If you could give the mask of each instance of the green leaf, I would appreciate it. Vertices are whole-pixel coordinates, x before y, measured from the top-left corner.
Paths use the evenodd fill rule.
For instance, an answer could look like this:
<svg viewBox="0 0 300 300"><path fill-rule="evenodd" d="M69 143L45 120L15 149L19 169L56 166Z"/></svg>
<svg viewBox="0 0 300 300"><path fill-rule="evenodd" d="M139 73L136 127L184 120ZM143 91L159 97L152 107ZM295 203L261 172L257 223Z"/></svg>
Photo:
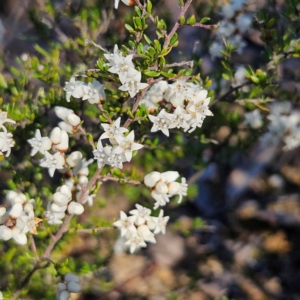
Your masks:
<svg viewBox="0 0 300 300"><path fill-rule="evenodd" d="M228 74L224 73L223 72L222 76L225 80L229 81L230 80L230 76Z"/></svg>
<svg viewBox="0 0 300 300"><path fill-rule="evenodd" d="M144 35L143 34L144 38L149 45L152 45L152 42L150 38L145 34Z"/></svg>
<svg viewBox="0 0 300 300"><path fill-rule="evenodd" d="M147 3L146 9L149 14L151 14L152 10L152 4L150 0L148 0Z"/></svg>
<svg viewBox="0 0 300 300"><path fill-rule="evenodd" d="M201 19L200 23L203 24L209 21L211 19L209 17L205 17Z"/></svg>
<svg viewBox="0 0 300 300"><path fill-rule="evenodd" d="M181 25L185 24L185 18L186 17L182 16L178 19L180 20L178 20Z"/></svg>
<svg viewBox="0 0 300 300"><path fill-rule="evenodd" d="M125 24L125 28L131 33L136 33L136 32L133 27L128 24Z"/></svg>
<svg viewBox="0 0 300 300"><path fill-rule="evenodd" d="M151 70L145 70L144 73L146 76L152 77L156 77L160 76L160 72L158 72Z"/></svg>
<svg viewBox="0 0 300 300"><path fill-rule="evenodd" d="M196 19L194 15L192 15L192 16L188 18L187 23L189 25L194 25L196 23Z"/></svg>
<svg viewBox="0 0 300 300"><path fill-rule="evenodd" d="M0 86L5 89L8 87L7 83L3 75L0 73Z"/></svg>
<svg viewBox="0 0 300 300"><path fill-rule="evenodd" d="M161 71L161 75L162 75L167 78L173 78L177 75L176 74L164 72L165 71Z"/></svg>

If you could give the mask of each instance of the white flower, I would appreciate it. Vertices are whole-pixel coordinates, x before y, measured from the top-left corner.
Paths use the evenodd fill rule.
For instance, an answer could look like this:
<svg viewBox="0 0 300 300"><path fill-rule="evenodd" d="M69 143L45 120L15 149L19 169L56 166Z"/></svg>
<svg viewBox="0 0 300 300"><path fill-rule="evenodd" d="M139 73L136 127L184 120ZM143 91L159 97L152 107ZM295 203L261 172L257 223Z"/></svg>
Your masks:
<svg viewBox="0 0 300 300"><path fill-rule="evenodd" d="M101 123L101 125L103 128L105 132L100 136L99 140L109 138L111 143L115 143L116 142L115 139L116 136L123 136L124 133L128 131L128 129L123 127L120 127L121 120L120 116L118 119L113 122L115 123L109 124L105 123Z"/></svg>
<svg viewBox="0 0 300 300"><path fill-rule="evenodd" d="M88 85L83 87L84 93L82 100L86 100L91 104L99 103L102 100L106 100L106 95L104 90L104 86L99 82L95 80L94 79L92 83L88 83Z"/></svg>
<svg viewBox="0 0 300 300"><path fill-rule="evenodd" d="M150 219L151 210L138 204L135 205L136 209L130 211L129 213L135 217L134 222L137 226L147 223L145 222Z"/></svg>
<svg viewBox="0 0 300 300"><path fill-rule="evenodd" d="M83 204L89 203L87 204L90 206L94 205L93 204L93 201L96 196L96 194L89 195L89 193L84 199L82 203ZM80 191L77 195L77 199L80 197L81 193Z"/></svg>
<svg viewBox="0 0 300 300"><path fill-rule="evenodd" d="M115 136L116 142L117 140L118 145L115 149L115 153L119 154L123 154L128 162L130 162L132 158L132 152L140 149L144 146L140 144L134 142L134 131L132 131L125 137L119 136Z"/></svg>
<svg viewBox="0 0 300 300"><path fill-rule="evenodd" d="M145 224L138 226L137 231L139 236L145 241L151 242L152 243L156 243L156 241L154 235L150 230L148 226Z"/></svg>
<svg viewBox="0 0 300 300"><path fill-rule="evenodd" d="M7 118L7 112L1 111L0 111L0 127L3 127L3 124L6 123L10 123L15 124L16 122L14 120Z"/></svg>
<svg viewBox="0 0 300 300"><path fill-rule="evenodd" d="M152 190L151 195L156 201L154 205L154 207L155 211L158 207L164 206L169 202L169 198L167 193L159 193L155 191L157 190Z"/></svg>
<svg viewBox="0 0 300 300"><path fill-rule="evenodd" d="M75 176L79 175L80 176L87 176L89 174L89 170L88 167L93 161L93 159L89 159L87 162L86 158L82 158L74 168L73 171L73 175Z"/></svg>
<svg viewBox="0 0 300 300"><path fill-rule="evenodd" d="M53 145L54 148L61 152L66 152L68 150L69 146L69 138L68 134L65 130L61 130L61 136L60 134L61 140L59 144L57 144Z"/></svg>
<svg viewBox="0 0 300 300"><path fill-rule="evenodd" d="M121 236L125 236L128 232L131 233L137 232L136 231L136 227L134 226L134 222L136 218L135 216L131 216L127 217L126 213L125 213L122 211L120 211L120 218L119 220L114 222L113 225L121 230Z"/></svg>
<svg viewBox="0 0 300 300"><path fill-rule="evenodd" d="M168 216L162 216L164 215L164 211L162 210L160 210L158 217L152 217L153 220L155 224L154 230L154 234L157 234L161 232L163 234L165 234L166 228L167 223L170 217Z"/></svg>
<svg viewBox="0 0 300 300"><path fill-rule="evenodd" d="M59 127L63 130L66 130L67 132L72 134L73 132L73 127L77 128L76 127L81 123L81 121L80 117L75 114L73 110L61 106L57 106L54 108L57 116L58 117L64 121L59 123Z"/></svg>
<svg viewBox="0 0 300 300"><path fill-rule="evenodd" d="M50 225L57 225L62 223L64 221L60 220L63 219L65 217L65 213L63 212L56 213L51 210L50 206L49 205L47 211L44 212L44 215Z"/></svg>
<svg viewBox="0 0 300 300"><path fill-rule="evenodd" d="M0 132L0 155L4 155L5 151L6 153L6 157L8 157L9 156L11 152L11 148L13 147L15 143L12 138L13 136L12 134L7 132L6 128L3 125L2 129L3 127L4 132Z"/></svg>
<svg viewBox="0 0 300 300"><path fill-rule="evenodd" d="M188 122L192 117L191 115L187 113L187 111L180 106L177 106L171 117L169 113L169 115L171 120L171 122L168 126L169 129L176 128L182 128L186 131L190 128L190 124L189 126Z"/></svg>
<svg viewBox="0 0 300 300"><path fill-rule="evenodd" d="M136 71L136 73L133 77L129 77L125 79L122 83L124 84L118 88L120 89L118 90L127 91L128 91L130 95L132 98L141 90L147 87L149 85L146 83L141 83L141 72Z"/></svg>
<svg viewBox="0 0 300 300"><path fill-rule="evenodd" d="M176 171L167 171L162 173L161 174L161 180L166 183L169 183L175 181L180 176L178 172Z"/></svg>
<svg viewBox="0 0 300 300"><path fill-rule="evenodd" d="M53 155L52 156L49 152L45 151L44 155L45 155L43 159L40 162L40 166L43 167L48 168L50 177L53 177L55 170L56 169L62 169L64 168L65 160L64 156L60 153L58 152Z"/></svg>
<svg viewBox="0 0 300 300"><path fill-rule="evenodd" d="M75 81L75 77L71 77L70 82L66 82L65 85L64 89L66 92L67 102L70 102L70 97L72 96L76 98L82 98L84 95L83 87L85 86L85 83L81 81Z"/></svg>
<svg viewBox="0 0 300 300"><path fill-rule="evenodd" d="M38 152L44 154L44 152L49 150L50 149L52 145L52 141L47 137L41 137L41 133L39 129L36 129L34 138L29 139L28 142L31 146L32 148L31 152L31 156L33 156Z"/></svg>
<svg viewBox="0 0 300 300"><path fill-rule="evenodd" d="M150 114L149 113L148 117L153 124L152 129L151 127L151 132L156 132L160 130L167 136L169 136L169 129L168 131L169 126L171 123L171 118L167 112L163 109L164 110L161 110L157 116L154 116Z"/></svg>
<svg viewBox="0 0 300 300"><path fill-rule="evenodd" d="M4 240L5 241L6 241L12 238L12 230L6 226L4 225L0 225L0 239Z"/></svg>
<svg viewBox="0 0 300 300"><path fill-rule="evenodd" d="M251 112L245 114L245 119L244 123L255 129L256 129L260 128L263 124L262 117L259 109L256 109Z"/></svg>
<svg viewBox="0 0 300 300"><path fill-rule="evenodd" d="M137 234L133 234L128 241L126 241L125 245L128 245L130 248L130 252L131 254L135 252L138 249L142 247L146 247L147 245L143 239Z"/></svg>
<svg viewBox="0 0 300 300"><path fill-rule="evenodd" d="M1 291L0 294L0 300L4 300L2 293Z"/></svg>

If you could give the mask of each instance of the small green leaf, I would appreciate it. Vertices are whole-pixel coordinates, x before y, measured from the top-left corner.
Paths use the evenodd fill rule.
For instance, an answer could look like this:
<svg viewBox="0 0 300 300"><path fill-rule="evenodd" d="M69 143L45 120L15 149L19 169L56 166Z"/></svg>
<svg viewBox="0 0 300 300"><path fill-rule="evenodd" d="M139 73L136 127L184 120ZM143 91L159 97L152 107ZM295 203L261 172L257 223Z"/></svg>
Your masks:
<svg viewBox="0 0 300 300"><path fill-rule="evenodd" d="M150 0L148 0L147 3L146 9L149 14L151 14L152 10L152 4Z"/></svg>
<svg viewBox="0 0 300 300"><path fill-rule="evenodd" d="M145 70L144 73L146 76L152 77L156 77L160 76L160 72L158 72L151 70Z"/></svg>
<svg viewBox="0 0 300 300"><path fill-rule="evenodd" d="M180 20L178 20L181 25L185 24L185 18L186 17L182 16L178 19Z"/></svg>
<svg viewBox="0 0 300 300"><path fill-rule="evenodd" d="M209 21L211 19L209 17L205 17L201 19L200 23L203 24Z"/></svg>
<svg viewBox="0 0 300 300"><path fill-rule="evenodd" d="M188 18L187 23L189 25L194 25L196 23L196 19L194 15L192 15L192 16Z"/></svg>
<svg viewBox="0 0 300 300"><path fill-rule="evenodd" d="M128 24L125 24L125 28L131 33L136 33L136 32L133 27Z"/></svg>

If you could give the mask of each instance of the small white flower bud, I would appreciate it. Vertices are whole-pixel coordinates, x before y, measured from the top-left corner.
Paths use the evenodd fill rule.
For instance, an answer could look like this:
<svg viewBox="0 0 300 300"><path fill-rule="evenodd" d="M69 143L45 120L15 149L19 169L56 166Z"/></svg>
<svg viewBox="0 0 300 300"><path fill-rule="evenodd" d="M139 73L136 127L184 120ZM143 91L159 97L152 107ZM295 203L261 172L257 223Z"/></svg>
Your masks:
<svg viewBox="0 0 300 300"><path fill-rule="evenodd" d="M179 173L176 171L169 171L161 173L161 178L163 182L168 183L175 181L179 176Z"/></svg>
<svg viewBox="0 0 300 300"><path fill-rule="evenodd" d="M6 241L12 238L12 230L4 225L1 225L0 228L0 239L4 240L5 241Z"/></svg>
<svg viewBox="0 0 300 300"><path fill-rule="evenodd" d="M75 127L79 125L81 122L81 121L80 117L73 113L69 115L68 114L67 120L69 124Z"/></svg>
<svg viewBox="0 0 300 300"><path fill-rule="evenodd" d="M89 181L87 176L80 176L79 179L79 183L84 186L86 186L88 182Z"/></svg>
<svg viewBox="0 0 300 300"><path fill-rule="evenodd" d="M146 225L140 225L137 229L137 231L140 237L145 241L151 242L152 243L156 243L156 241L153 233L150 231L148 226Z"/></svg>
<svg viewBox="0 0 300 300"><path fill-rule="evenodd" d="M80 280L79 277L74 274L70 272L64 275L64 280L68 282L72 281L78 283L79 283Z"/></svg>
<svg viewBox="0 0 300 300"><path fill-rule="evenodd" d="M162 182L158 182L155 187L156 192L162 194L164 194L168 193L168 186L164 183Z"/></svg>
<svg viewBox="0 0 300 300"><path fill-rule="evenodd" d="M59 300L69 300L70 298L70 293L66 290L59 292L57 298Z"/></svg>
<svg viewBox="0 0 300 300"><path fill-rule="evenodd" d="M24 204L26 201L26 196L22 193L18 194L17 194L13 201L15 202L13 203L19 203Z"/></svg>
<svg viewBox="0 0 300 300"><path fill-rule="evenodd" d="M65 212L67 208L67 205L61 206L55 203L52 203L51 206L51 210L54 212Z"/></svg>
<svg viewBox="0 0 300 300"><path fill-rule="evenodd" d="M74 293L78 293L81 289L80 285L78 283L71 281L67 283L67 287L68 291Z"/></svg>
<svg viewBox="0 0 300 300"><path fill-rule="evenodd" d="M65 195L69 198L73 197L72 196L72 194L71 190L68 185L65 184L61 186L56 189L56 192L59 192Z"/></svg>
<svg viewBox="0 0 300 300"><path fill-rule="evenodd" d="M150 217L147 221L146 223L150 230L154 230L155 229L157 225L154 218L156 217Z"/></svg>
<svg viewBox="0 0 300 300"><path fill-rule="evenodd" d="M21 203L15 203L12 207L9 213L9 215L13 218L17 218L21 216L23 212L23 207Z"/></svg>
<svg viewBox="0 0 300 300"><path fill-rule="evenodd" d="M68 206L68 210L69 214L81 215L84 211L84 207L79 203L75 202L70 202Z"/></svg>
<svg viewBox="0 0 300 300"><path fill-rule="evenodd" d="M159 172L155 171L153 172L152 172L148 174L144 177L144 181L145 185L151 188L155 186L155 185L161 178L161 174Z"/></svg>
<svg viewBox="0 0 300 300"><path fill-rule="evenodd" d="M62 140L62 130L58 127L56 127L51 131L50 138L53 144L60 144Z"/></svg>
<svg viewBox="0 0 300 300"><path fill-rule="evenodd" d="M57 290L59 291L63 291L67 289L67 287L65 283L60 282L60 283L57 284Z"/></svg>
<svg viewBox="0 0 300 300"><path fill-rule="evenodd" d="M6 199L12 204L16 203L14 201L14 199L15 197L19 195L14 191L8 191L8 193L6 195Z"/></svg>
<svg viewBox="0 0 300 300"><path fill-rule="evenodd" d="M62 206L67 205L70 201L71 200L70 197L68 197L60 192L58 192L53 194L53 200L57 205Z"/></svg>
<svg viewBox="0 0 300 300"><path fill-rule="evenodd" d="M177 182L170 182L172 183L168 184L168 193L172 195L173 195L177 194L180 190L181 188L181 184Z"/></svg>
<svg viewBox="0 0 300 300"><path fill-rule="evenodd" d="M23 208L24 210L27 214L33 211L33 205L30 203L26 203Z"/></svg>
<svg viewBox="0 0 300 300"><path fill-rule="evenodd" d="M2 217L6 212L6 208L4 207L0 207L0 217Z"/></svg>
<svg viewBox="0 0 300 300"><path fill-rule="evenodd" d="M77 166L82 158L82 153L79 151L75 151L73 152L68 156L66 161L69 166L73 167Z"/></svg>
<svg viewBox="0 0 300 300"><path fill-rule="evenodd" d="M69 137L66 131L62 130L61 131L61 142L59 144L55 145L55 148L61 152L66 152L69 147Z"/></svg>
<svg viewBox="0 0 300 300"><path fill-rule="evenodd" d="M55 113L59 119L65 120L68 116L69 115L73 113L74 113L73 110L60 106L56 106L55 108L54 106Z"/></svg>

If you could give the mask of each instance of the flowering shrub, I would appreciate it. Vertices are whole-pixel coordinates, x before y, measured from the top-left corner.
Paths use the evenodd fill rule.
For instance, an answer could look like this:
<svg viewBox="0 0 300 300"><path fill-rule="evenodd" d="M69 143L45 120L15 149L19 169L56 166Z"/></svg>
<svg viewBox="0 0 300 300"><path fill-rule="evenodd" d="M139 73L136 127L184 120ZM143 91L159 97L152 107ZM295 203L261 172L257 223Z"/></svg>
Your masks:
<svg viewBox="0 0 300 300"><path fill-rule="evenodd" d="M0 85L3 96L0 114L0 165L6 177L4 199L0 209L0 237L3 248L3 269L11 257L18 261L12 279L1 288L5 299L26 299L26 291L30 297L49 299L70 299L72 293L82 292L78 276L92 270L91 266L77 268L75 262L59 254L71 240L68 236L85 233L120 230L119 242L123 252L138 253L150 243L156 243L156 235L165 234L172 217L166 215L177 205L169 201L175 195L178 204L195 196L195 186L192 179L186 180L194 172L204 169L212 160L228 160L226 149L246 148L255 143L277 146L283 151L295 149L300 145L299 126L300 122L297 102L294 95L280 86L285 79L277 74L277 66L291 57L298 57L300 53L299 42L291 26L282 37L274 30L275 18L262 8L255 13L247 1L232 1L218 8L209 7L212 19L196 14L200 5L190 0L179 0L179 14L174 23L159 13L158 2L114 0L84 8L73 21L81 31L76 40L65 37L44 49L36 45L37 56L25 53L17 60L21 70L11 67L9 80L1 74ZM112 218L93 222L89 215L99 204L100 195L106 184L128 196L135 205L135 209L122 209ZM247 43L244 38L252 30L259 31L264 62L260 67L236 64L236 54L243 56ZM200 39L204 44L199 55L195 50L190 61L184 61L174 52L184 38L179 35L182 27L195 27L202 35ZM54 283L54 275L58 276L57 291L45 291L37 285L31 290L31 277L49 272ZM109 28L115 14L121 17L122 37ZM211 72L202 67L202 55L215 67ZM285 7L287 14L293 14L297 5L291 0ZM71 50L81 63L68 61L67 52ZM230 128L228 136L219 139L222 126ZM45 9L49 15L56 13L50 0ZM238 134L243 130L248 131L249 138L241 139ZM101 15L101 21L109 22L104 29L97 18ZM18 269L24 278L17 280ZM211 35L207 44L205 35ZM59 62L65 54L65 62ZM288 80L297 80L291 76Z"/></svg>

